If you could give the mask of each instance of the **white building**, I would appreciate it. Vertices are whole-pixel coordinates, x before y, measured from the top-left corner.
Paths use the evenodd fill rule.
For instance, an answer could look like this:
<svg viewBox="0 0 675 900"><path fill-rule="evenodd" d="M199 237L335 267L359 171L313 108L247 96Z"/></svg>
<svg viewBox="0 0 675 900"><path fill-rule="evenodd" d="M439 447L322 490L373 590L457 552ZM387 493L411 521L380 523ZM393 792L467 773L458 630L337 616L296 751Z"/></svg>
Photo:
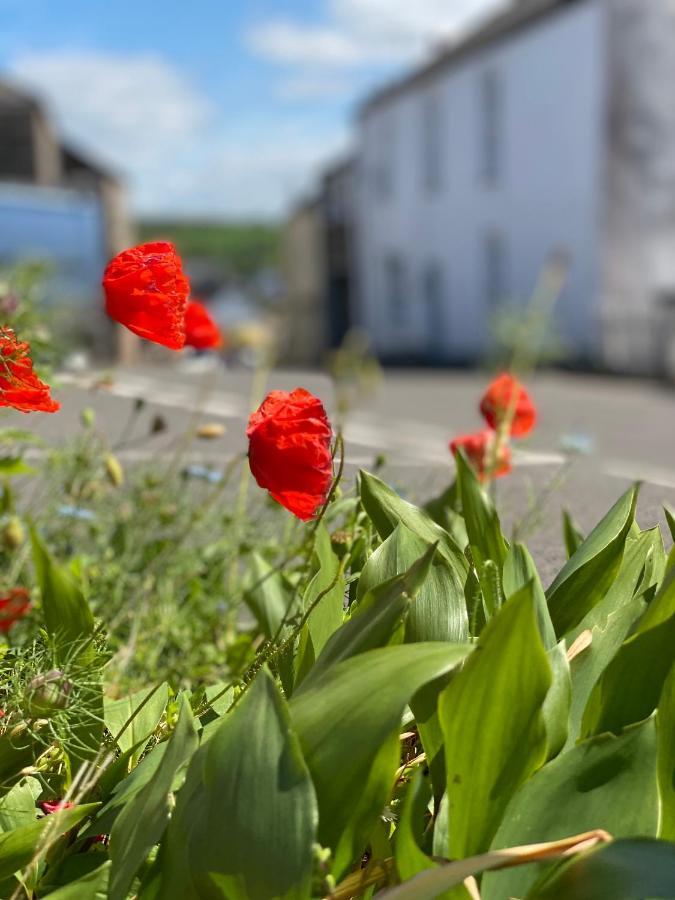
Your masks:
<svg viewBox="0 0 675 900"><path fill-rule="evenodd" d="M476 359L489 349L491 315L509 305L526 302L546 261L557 252L569 260L569 276L555 315L560 334L577 359L624 371L658 371L675 342L675 0L517 0L421 68L373 95L361 108L356 153L358 176L356 219L359 253L357 273L359 324L366 326L381 357L448 360Z"/></svg>

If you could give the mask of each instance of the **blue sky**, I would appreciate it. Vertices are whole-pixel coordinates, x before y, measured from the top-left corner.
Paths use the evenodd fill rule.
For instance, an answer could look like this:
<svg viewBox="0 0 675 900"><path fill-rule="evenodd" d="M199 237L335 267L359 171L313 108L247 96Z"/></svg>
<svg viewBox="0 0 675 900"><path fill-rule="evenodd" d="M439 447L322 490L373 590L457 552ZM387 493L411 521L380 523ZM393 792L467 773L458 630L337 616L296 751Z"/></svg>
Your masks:
<svg viewBox="0 0 675 900"><path fill-rule="evenodd" d="M311 185L322 164L347 151L354 105L370 89L420 60L438 40L450 39L470 21L486 12L498 0L163 0L0 0L0 74L33 89L47 100L63 135L125 175L134 208L144 213L231 218L277 217Z"/></svg>

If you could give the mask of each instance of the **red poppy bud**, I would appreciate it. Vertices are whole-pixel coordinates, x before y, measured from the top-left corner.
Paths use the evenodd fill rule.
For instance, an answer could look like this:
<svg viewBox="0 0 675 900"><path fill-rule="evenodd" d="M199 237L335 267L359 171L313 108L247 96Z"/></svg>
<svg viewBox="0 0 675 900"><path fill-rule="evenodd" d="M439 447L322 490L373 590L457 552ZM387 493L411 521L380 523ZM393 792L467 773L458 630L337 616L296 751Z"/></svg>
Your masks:
<svg viewBox="0 0 675 900"><path fill-rule="evenodd" d="M41 381L33 371L33 365L29 355L30 347L28 343L19 341L11 327L0 327L0 406L13 408L25 413L36 411L53 413L60 409L60 404L51 398L49 385Z"/></svg>
<svg viewBox="0 0 675 900"><path fill-rule="evenodd" d="M505 373L496 378L487 389L481 401L480 410L490 427L496 430L509 414L513 416L510 427L510 434L514 437L525 437L533 428L536 421L536 409L524 387L511 374Z"/></svg>
<svg viewBox="0 0 675 900"><path fill-rule="evenodd" d="M490 463L490 454L495 435L493 431L484 430L473 434L459 436L451 441L450 449L454 457L461 448L477 473L479 480L484 481L488 475L488 467ZM511 452L509 446L504 444L500 448L493 470L489 473L491 477L495 478L504 476L512 471Z"/></svg>
<svg viewBox="0 0 675 900"><path fill-rule="evenodd" d="M202 303L192 300L187 305L185 321L186 336L185 341L186 346L191 346L199 350L216 349L222 346L223 338L220 330L207 309Z"/></svg>
<svg viewBox="0 0 675 900"><path fill-rule="evenodd" d="M331 448L332 429L321 401L306 390L298 388L291 392L274 391L269 394L258 410L251 415L247 430L250 469L259 486L269 491L274 499L303 521L313 518L324 503L330 491L333 475Z"/></svg>
<svg viewBox="0 0 675 900"><path fill-rule="evenodd" d="M9 590L6 595L0 597L0 633L7 633L17 621L27 614L31 607L29 591L22 587L17 587Z"/></svg>
<svg viewBox="0 0 675 900"><path fill-rule="evenodd" d="M106 309L109 316L141 337L173 349L181 349L185 342L185 316L189 287L189 283L182 269L181 261L173 245L165 242L151 242L123 251L110 261L104 273L103 286L106 297Z"/></svg>
<svg viewBox="0 0 675 900"><path fill-rule="evenodd" d="M56 800L54 801L43 801L38 804L45 815L49 815L62 810L73 808L74 804L70 801Z"/></svg>

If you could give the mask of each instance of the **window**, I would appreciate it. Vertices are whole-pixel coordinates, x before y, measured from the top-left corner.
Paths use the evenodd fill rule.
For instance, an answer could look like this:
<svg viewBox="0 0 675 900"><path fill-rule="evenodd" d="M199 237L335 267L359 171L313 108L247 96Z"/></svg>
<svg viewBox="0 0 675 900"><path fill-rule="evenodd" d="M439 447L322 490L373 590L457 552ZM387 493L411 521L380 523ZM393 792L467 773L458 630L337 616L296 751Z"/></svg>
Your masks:
<svg viewBox="0 0 675 900"><path fill-rule="evenodd" d="M385 260L385 284L387 311L390 323L393 327L401 327L407 325L407 306L408 302L405 267L399 255L391 254Z"/></svg>
<svg viewBox="0 0 675 900"><path fill-rule="evenodd" d="M386 200L392 195L394 188L395 150L395 129L393 119L389 116L377 123L374 130L373 186L376 197L381 200Z"/></svg>
<svg viewBox="0 0 675 900"><path fill-rule="evenodd" d="M483 262L486 306L490 310L496 310L505 299L508 291L506 266L507 266L505 241L502 235L495 230L486 235L484 243L484 257Z"/></svg>
<svg viewBox="0 0 675 900"><path fill-rule="evenodd" d="M426 266L422 275L422 293L426 317L428 353L433 361L441 358L445 349L445 287L442 267L434 260Z"/></svg>
<svg viewBox="0 0 675 900"><path fill-rule="evenodd" d="M502 85L495 71L490 70L483 73L480 86L480 150L479 154L480 166L480 175L485 184L495 186L498 182L501 174L502 164L502 120L503 106Z"/></svg>
<svg viewBox="0 0 675 900"><path fill-rule="evenodd" d="M441 104L437 94L424 96L422 108L421 139L421 178L423 187L431 194L438 192L442 184L442 127Z"/></svg>

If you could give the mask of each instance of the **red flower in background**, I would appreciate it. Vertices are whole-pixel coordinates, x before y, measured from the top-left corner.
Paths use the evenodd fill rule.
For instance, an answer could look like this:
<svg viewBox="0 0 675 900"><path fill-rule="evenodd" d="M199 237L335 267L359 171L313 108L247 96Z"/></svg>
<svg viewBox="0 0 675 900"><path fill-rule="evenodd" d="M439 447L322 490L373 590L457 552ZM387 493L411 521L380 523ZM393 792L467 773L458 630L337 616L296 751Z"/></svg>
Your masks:
<svg viewBox="0 0 675 900"><path fill-rule="evenodd" d="M45 815L49 815L62 810L73 808L74 804L70 801L56 800L54 801L43 801L38 804Z"/></svg>
<svg viewBox="0 0 675 900"><path fill-rule="evenodd" d="M182 269L181 261L173 245L166 242L151 242L123 251L110 261L104 273L103 286L106 297L106 309L109 316L139 336L172 349L181 349L185 342L185 316L189 287L189 283Z"/></svg>
<svg viewBox="0 0 675 900"><path fill-rule="evenodd" d="M493 478L501 477L512 472L510 448L505 444L501 445L492 471L488 473L488 468L490 464L490 454L496 434L488 429L472 434L459 436L451 441L450 449L455 457L460 447L476 471L478 478L482 481L489 475Z"/></svg>
<svg viewBox="0 0 675 900"><path fill-rule="evenodd" d="M510 434L514 437L525 437L533 428L536 421L536 409L524 387L511 374L505 373L496 378L488 387L480 403L480 410L489 425L492 429L497 429L505 419L512 408L513 416L510 427Z"/></svg>
<svg viewBox="0 0 675 900"><path fill-rule="evenodd" d="M306 390L298 388L291 392L272 391L249 420L247 431L249 442L249 462L251 471L260 487L269 491L274 499L303 521L313 518L324 503L329 493L333 476L331 449L332 430L322 402Z"/></svg>
<svg viewBox="0 0 675 900"><path fill-rule="evenodd" d="M222 346L223 338L218 326L211 316L207 308L200 302L193 300L187 304L185 319L185 345L194 347L199 350L216 349Z"/></svg>
<svg viewBox="0 0 675 900"><path fill-rule="evenodd" d="M31 608L30 597L28 590L22 587L17 587L9 590L6 595L0 598L0 633L8 633L11 628L15 623L26 615Z"/></svg>
<svg viewBox="0 0 675 900"><path fill-rule="evenodd" d="M39 379L33 370L33 365L29 355L30 348L28 343L19 341L11 327L0 327L0 406L11 407L25 413L36 411L53 413L60 409L60 404L51 398L50 387Z"/></svg>

